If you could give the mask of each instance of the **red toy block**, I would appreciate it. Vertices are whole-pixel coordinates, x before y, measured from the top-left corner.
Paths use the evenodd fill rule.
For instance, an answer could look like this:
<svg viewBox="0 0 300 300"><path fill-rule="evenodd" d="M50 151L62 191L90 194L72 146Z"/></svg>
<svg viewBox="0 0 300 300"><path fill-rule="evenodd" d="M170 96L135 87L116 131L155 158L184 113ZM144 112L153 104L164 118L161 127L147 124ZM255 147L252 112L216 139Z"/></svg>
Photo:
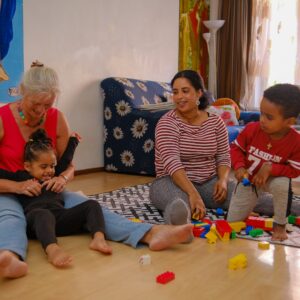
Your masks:
<svg viewBox="0 0 300 300"><path fill-rule="evenodd" d="M300 217L297 217L296 220L296 225L300 225Z"/></svg>
<svg viewBox="0 0 300 300"><path fill-rule="evenodd" d="M167 271L161 274L156 277L156 282L158 283L165 284L175 279L175 274L172 272Z"/></svg>
<svg viewBox="0 0 300 300"><path fill-rule="evenodd" d="M260 217L249 216L245 221L246 225L248 226L252 226L253 228L257 228L262 229L266 231L270 231L274 228L264 226L266 225L266 220L264 218Z"/></svg>
<svg viewBox="0 0 300 300"><path fill-rule="evenodd" d="M193 233L194 237L200 237L201 234L207 230L203 227L195 227L194 225L193 229Z"/></svg>
<svg viewBox="0 0 300 300"><path fill-rule="evenodd" d="M216 228L218 232L222 237L227 233L228 233L230 237L230 235L232 231L232 229L229 224L226 220L218 220L215 222Z"/></svg>
<svg viewBox="0 0 300 300"><path fill-rule="evenodd" d="M202 222L212 225L213 224L211 220L207 218L203 218L205 219L202 219Z"/></svg>

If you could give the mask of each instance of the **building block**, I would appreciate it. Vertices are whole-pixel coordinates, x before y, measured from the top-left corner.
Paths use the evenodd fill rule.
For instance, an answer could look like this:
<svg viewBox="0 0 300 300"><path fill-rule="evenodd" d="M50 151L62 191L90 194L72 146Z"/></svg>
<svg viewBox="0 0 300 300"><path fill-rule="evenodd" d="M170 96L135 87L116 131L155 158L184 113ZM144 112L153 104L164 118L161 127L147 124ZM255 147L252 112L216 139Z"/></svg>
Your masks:
<svg viewBox="0 0 300 300"><path fill-rule="evenodd" d="M229 258L228 264L228 268L232 270L235 270L239 268L246 268L247 266L247 258L245 254L242 253L235 256L230 259Z"/></svg>
<svg viewBox="0 0 300 300"><path fill-rule="evenodd" d="M258 248L263 250L267 250L270 249L270 243L266 241L262 241L258 242Z"/></svg>
<svg viewBox="0 0 300 300"><path fill-rule="evenodd" d="M216 213L219 217L220 216L224 215L224 210L222 208L218 208L216 209Z"/></svg>
<svg viewBox="0 0 300 300"><path fill-rule="evenodd" d="M236 232L233 230L231 233L230 239L231 238L232 239L236 239L237 237Z"/></svg>
<svg viewBox="0 0 300 300"><path fill-rule="evenodd" d="M247 236L248 234L249 236L250 231L254 229L253 226L247 226L245 231Z"/></svg>
<svg viewBox="0 0 300 300"><path fill-rule="evenodd" d="M255 228L257 229L252 229L249 233L250 236L252 237L256 237L262 235L263 235L263 230L259 228Z"/></svg>
<svg viewBox="0 0 300 300"><path fill-rule="evenodd" d="M232 231L231 227L230 227L228 222L225 220L217 220L215 223L216 228L216 232L219 238L223 241L229 241L230 239L230 235Z"/></svg>
<svg viewBox="0 0 300 300"><path fill-rule="evenodd" d="M250 180L248 178L244 177L241 182L242 182L243 186L250 186L251 184Z"/></svg>
<svg viewBox="0 0 300 300"><path fill-rule="evenodd" d="M230 222L229 225L234 231L239 233L242 229L246 228L246 223L244 222Z"/></svg>
<svg viewBox="0 0 300 300"><path fill-rule="evenodd" d="M300 217L297 217L296 220L296 225L300 225Z"/></svg>
<svg viewBox="0 0 300 300"><path fill-rule="evenodd" d="M143 265L147 265L151 264L151 256L148 254L140 256L139 261L140 264Z"/></svg>
<svg viewBox="0 0 300 300"><path fill-rule="evenodd" d="M200 212L197 210L195 210L192 215L192 219L197 220L201 219L200 218Z"/></svg>
<svg viewBox="0 0 300 300"><path fill-rule="evenodd" d="M209 231L205 236L207 240L208 243L211 244L215 244L217 240L218 237L217 236L213 231Z"/></svg>
<svg viewBox="0 0 300 300"><path fill-rule="evenodd" d="M296 224L296 218L298 217L291 215L289 215L288 218L288 223L291 224Z"/></svg>
<svg viewBox="0 0 300 300"><path fill-rule="evenodd" d="M203 224L204 223L208 223L206 224L212 225L213 224L211 220L207 218L206 218L202 219Z"/></svg>
<svg viewBox="0 0 300 300"><path fill-rule="evenodd" d="M193 229L193 233L194 237L200 237L202 233L206 232L206 229L203 227L195 227L194 225Z"/></svg>
<svg viewBox="0 0 300 300"><path fill-rule="evenodd" d="M161 274L156 277L156 282L158 283L165 284L175 279L175 274L172 272L167 271Z"/></svg>
<svg viewBox="0 0 300 300"><path fill-rule="evenodd" d="M140 223L142 222L140 219L136 218L129 218L129 219L131 222Z"/></svg>
<svg viewBox="0 0 300 300"><path fill-rule="evenodd" d="M266 225L266 220L264 218L260 217L249 216L245 221L246 225L249 226L253 226L253 228L258 228L262 229L266 231L272 231L273 229L273 227L269 227ZM267 224L270 224L270 219L268 219L268 223Z"/></svg>
<svg viewBox="0 0 300 300"><path fill-rule="evenodd" d="M273 218L269 218L265 219L265 226L268 228L273 228Z"/></svg>

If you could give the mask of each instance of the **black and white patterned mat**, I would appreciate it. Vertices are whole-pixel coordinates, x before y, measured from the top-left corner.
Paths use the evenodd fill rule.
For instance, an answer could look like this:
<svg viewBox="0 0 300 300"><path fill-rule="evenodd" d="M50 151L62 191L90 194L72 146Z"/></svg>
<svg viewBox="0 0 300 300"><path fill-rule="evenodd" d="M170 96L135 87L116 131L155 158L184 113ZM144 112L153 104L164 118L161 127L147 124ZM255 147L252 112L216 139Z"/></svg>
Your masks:
<svg viewBox="0 0 300 300"><path fill-rule="evenodd" d="M147 184L137 185L123 188L109 192L89 196L89 198L98 201L101 206L105 207L114 212L129 218L136 218L148 223L161 224L165 222L160 211L157 210L149 200L149 191L150 183ZM288 240L280 243L280 244L298 247L300 247L300 228L297 226L293 226L289 225L288 229L290 230ZM264 236L257 238L252 238L243 234L238 235L237 237L258 240L268 240L271 242L271 237L269 233L265 232ZM213 220L225 218L223 217L217 216L216 211L212 209L207 209L207 217ZM293 196L293 201L300 203L300 196Z"/></svg>

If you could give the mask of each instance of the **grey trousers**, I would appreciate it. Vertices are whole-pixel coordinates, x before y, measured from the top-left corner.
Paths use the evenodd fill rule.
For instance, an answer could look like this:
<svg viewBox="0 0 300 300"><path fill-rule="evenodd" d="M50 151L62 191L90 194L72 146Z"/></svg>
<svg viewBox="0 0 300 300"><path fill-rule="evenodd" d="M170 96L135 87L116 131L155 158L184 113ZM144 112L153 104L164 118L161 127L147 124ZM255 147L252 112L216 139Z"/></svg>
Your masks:
<svg viewBox="0 0 300 300"><path fill-rule="evenodd" d="M238 185L236 190L232 197L230 204L228 213L227 217L227 221L231 222L238 221L243 221L253 211L264 213L264 211L268 210L268 214L274 210L274 221L279 224L286 224L287 209L291 206L288 205L291 198L291 192L290 179L286 177L270 177L267 182L264 188L257 189L257 195L251 186L244 186L241 184ZM272 201L274 206L270 206L270 199L274 200ZM267 191L270 194L266 194ZM268 201L264 201L265 198ZM256 204L259 202L259 205Z"/></svg>
<svg viewBox="0 0 300 300"><path fill-rule="evenodd" d="M150 187L150 200L156 208L162 211L164 216L165 222L168 224L178 225L190 222L191 220L191 210L188 195L175 184L170 176L164 176L154 180ZM229 180L228 185L227 199L221 205L213 200L213 190L218 178L216 176L203 184L193 183L193 184L201 196L207 208L222 208L226 210L228 209L231 196L233 192L235 185L234 181Z"/></svg>

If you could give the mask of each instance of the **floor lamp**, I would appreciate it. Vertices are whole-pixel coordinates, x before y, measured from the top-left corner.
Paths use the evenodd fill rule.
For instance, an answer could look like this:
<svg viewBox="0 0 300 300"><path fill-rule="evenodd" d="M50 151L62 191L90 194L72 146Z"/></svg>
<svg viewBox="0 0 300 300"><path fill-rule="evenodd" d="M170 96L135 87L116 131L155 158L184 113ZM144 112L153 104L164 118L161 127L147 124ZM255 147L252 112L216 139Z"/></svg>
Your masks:
<svg viewBox="0 0 300 300"><path fill-rule="evenodd" d="M204 33L203 36L207 44L209 57L209 68L208 85L208 89L216 99L217 97L217 73L216 52L216 35L218 30L223 26L225 21L223 20L210 20L206 21L203 21L204 25L209 29L209 33Z"/></svg>

